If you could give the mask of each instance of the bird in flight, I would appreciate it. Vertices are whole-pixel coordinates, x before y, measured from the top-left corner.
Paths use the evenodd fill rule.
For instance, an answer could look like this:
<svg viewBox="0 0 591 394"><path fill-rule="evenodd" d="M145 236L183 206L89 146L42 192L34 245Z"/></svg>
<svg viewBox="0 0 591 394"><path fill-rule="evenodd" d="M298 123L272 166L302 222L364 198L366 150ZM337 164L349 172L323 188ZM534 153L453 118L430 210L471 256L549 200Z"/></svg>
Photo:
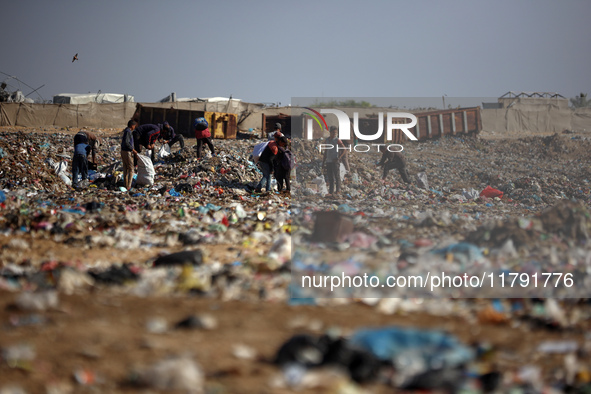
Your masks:
<svg viewBox="0 0 591 394"><path fill-rule="evenodd" d="M78 57L78 53L76 53L73 58L72 61L73 62L77 60L79 60Z"/></svg>

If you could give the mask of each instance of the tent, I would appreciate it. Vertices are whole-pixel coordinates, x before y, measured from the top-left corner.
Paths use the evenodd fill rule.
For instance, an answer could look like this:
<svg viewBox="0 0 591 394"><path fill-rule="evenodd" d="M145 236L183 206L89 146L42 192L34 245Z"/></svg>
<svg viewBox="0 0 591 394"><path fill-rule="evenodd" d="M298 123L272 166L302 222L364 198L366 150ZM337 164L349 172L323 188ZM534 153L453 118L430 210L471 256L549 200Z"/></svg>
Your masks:
<svg viewBox="0 0 591 394"><path fill-rule="evenodd" d="M59 94L53 97L53 104L76 104L99 103L113 103L134 102L134 96L124 94L106 93L102 93L97 93L80 94L66 93Z"/></svg>

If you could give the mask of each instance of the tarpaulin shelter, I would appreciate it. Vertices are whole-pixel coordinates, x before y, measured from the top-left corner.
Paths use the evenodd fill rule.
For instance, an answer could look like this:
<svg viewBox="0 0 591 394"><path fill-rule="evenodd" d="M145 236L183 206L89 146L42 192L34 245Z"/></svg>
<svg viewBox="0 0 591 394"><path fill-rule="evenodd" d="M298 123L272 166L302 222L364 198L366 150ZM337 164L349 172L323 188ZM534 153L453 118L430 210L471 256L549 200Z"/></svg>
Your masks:
<svg viewBox="0 0 591 394"><path fill-rule="evenodd" d="M129 119L131 119L135 112L135 103L104 104L92 103L76 105L77 104L40 104L18 103L0 103L0 126L14 126L37 127L49 126L68 127L95 127L110 128L125 127Z"/></svg>
<svg viewBox="0 0 591 394"><path fill-rule="evenodd" d="M76 104L99 103L115 103L134 102L134 96L125 94L107 93L97 93L80 94L68 93L64 93L53 96L53 104Z"/></svg>

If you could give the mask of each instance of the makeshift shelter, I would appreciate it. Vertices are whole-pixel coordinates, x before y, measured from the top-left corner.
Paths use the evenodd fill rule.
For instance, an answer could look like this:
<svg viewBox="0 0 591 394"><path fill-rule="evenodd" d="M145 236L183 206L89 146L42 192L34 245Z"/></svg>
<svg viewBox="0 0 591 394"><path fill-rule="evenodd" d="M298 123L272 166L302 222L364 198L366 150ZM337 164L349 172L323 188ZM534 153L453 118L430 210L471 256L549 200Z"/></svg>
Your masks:
<svg viewBox="0 0 591 394"><path fill-rule="evenodd" d="M94 103L82 104L40 104L18 103L0 103L0 126L14 126L37 127L49 126L66 127L93 127L116 128L125 127L128 121L133 115L135 111L134 103L103 104Z"/></svg>
<svg viewBox="0 0 591 394"><path fill-rule="evenodd" d="M115 103L134 102L134 96L125 94L105 93L101 93L99 90L99 93L78 94L66 93L59 94L53 97L53 104L76 104L99 103Z"/></svg>

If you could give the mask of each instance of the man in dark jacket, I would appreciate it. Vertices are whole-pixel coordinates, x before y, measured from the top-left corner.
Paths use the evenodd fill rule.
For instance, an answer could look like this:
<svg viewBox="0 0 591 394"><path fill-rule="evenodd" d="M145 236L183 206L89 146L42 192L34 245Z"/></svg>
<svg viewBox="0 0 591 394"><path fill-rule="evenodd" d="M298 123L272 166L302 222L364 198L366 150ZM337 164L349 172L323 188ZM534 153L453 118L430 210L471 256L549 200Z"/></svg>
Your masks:
<svg viewBox="0 0 591 394"><path fill-rule="evenodd" d="M383 173L382 178L384 181L387 177L389 171L393 169L397 169L405 183L410 184L412 183L406 167L406 161L402 153L398 152L391 152L386 149L383 152L381 160L376 166L383 166Z"/></svg>
<svg viewBox="0 0 591 394"><path fill-rule="evenodd" d="M153 163L155 160L155 143L158 138L160 134L160 128L158 125L150 124L146 124L135 127L137 128L133 132L134 144L135 149L138 153L141 152L141 146L144 146L146 149L151 150L151 158Z"/></svg>
<svg viewBox="0 0 591 394"><path fill-rule="evenodd" d="M274 165L274 174L277 181L278 189L279 192L282 192L284 183L285 183L285 188L287 192L291 192L290 183L292 159L292 154L288 147L288 140L284 135L278 139L278 153Z"/></svg>
<svg viewBox="0 0 591 394"><path fill-rule="evenodd" d="M159 135L158 140L164 144L168 144L171 148L178 141L182 150L185 146L184 139L182 135L178 134L178 136L166 120L162 125L159 125L161 130Z"/></svg>

